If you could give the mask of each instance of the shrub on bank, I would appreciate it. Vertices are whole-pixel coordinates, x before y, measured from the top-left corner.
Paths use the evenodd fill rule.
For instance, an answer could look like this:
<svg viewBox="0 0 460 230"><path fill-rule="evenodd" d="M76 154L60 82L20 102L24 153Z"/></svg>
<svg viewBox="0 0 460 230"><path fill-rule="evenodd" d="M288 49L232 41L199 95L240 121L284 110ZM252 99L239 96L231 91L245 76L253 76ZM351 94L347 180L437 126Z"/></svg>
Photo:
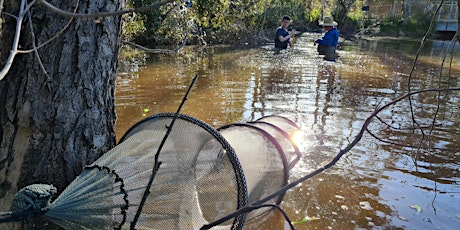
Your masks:
<svg viewBox="0 0 460 230"><path fill-rule="evenodd" d="M378 34L382 35L399 36L404 35L402 36L419 37L425 35L429 28L432 19L432 15L420 14L408 17L406 21L405 19L398 17L389 17L383 20L383 22L379 26L380 30Z"/></svg>

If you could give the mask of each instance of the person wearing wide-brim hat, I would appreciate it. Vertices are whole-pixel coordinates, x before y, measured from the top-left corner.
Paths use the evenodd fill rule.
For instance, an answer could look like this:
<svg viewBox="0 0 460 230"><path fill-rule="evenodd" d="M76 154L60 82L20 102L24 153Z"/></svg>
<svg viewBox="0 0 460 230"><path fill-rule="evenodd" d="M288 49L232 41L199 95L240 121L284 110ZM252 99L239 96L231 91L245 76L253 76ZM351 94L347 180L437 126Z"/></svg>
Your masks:
<svg viewBox="0 0 460 230"><path fill-rule="evenodd" d="M336 48L338 43L339 37L339 33L337 29L335 28L338 24L338 23L334 21L333 17L329 16L323 18L323 21L322 21L318 24L323 27L326 32L322 38L315 41L315 44L318 44L318 53L321 55L325 55L325 60L331 61L335 61L336 57Z"/></svg>

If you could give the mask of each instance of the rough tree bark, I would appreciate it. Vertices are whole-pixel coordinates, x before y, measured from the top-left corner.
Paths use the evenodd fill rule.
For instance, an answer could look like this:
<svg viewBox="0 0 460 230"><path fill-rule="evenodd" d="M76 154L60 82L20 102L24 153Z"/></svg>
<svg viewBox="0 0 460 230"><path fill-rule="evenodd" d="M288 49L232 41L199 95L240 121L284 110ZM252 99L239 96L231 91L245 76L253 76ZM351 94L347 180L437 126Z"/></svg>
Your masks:
<svg viewBox="0 0 460 230"><path fill-rule="evenodd" d="M37 183L54 184L60 193L82 170L84 166L92 162L105 152L113 147L116 143L114 126L116 118L114 100L116 70L121 28L121 16L95 19L76 18L67 26L70 19L56 14L36 3L31 9L33 25L33 32L28 24L27 15L22 28L20 45L24 50L33 48L32 38L38 46L66 27L66 28L58 37L38 50L38 56L33 52L17 55L12 67L7 76L0 83L0 211L7 211L16 192L26 185ZM51 0L52 5L72 13L77 5L76 13L92 13L114 11L124 7L125 0L71 0L65 1ZM10 49L16 21L6 13L16 15L21 1L3 1L3 20L0 26L0 64L3 66ZM42 70L41 62L46 72ZM35 33L35 38L30 35Z"/></svg>

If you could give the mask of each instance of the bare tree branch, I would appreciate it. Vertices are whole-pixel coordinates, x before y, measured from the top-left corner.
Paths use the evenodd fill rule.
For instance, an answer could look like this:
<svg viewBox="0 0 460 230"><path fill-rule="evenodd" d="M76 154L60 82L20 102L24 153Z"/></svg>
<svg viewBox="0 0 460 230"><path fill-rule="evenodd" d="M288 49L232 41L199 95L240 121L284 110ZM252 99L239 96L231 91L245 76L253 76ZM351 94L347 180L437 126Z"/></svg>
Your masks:
<svg viewBox="0 0 460 230"><path fill-rule="evenodd" d="M33 49L25 50L18 50L18 53L26 53L35 52L36 50L41 48L55 39L67 29L70 25L74 19L75 18L70 18L66 25L59 31L49 39L46 41L36 46L35 43L33 28L31 26L32 35L31 35L33 38L32 43L33 41ZM80 1L78 0L76 3L74 10L74 12L76 12ZM34 2L36 1L38 0L34 0Z"/></svg>
<svg viewBox="0 0 460 230"><path fill-rule="evenodd" d="M367 129L366 131L374 138L384 143L391 144L391 145L403 147L408 148L414 148L412 149L420 148L419 146L415 146L406 144L403 144L381 138L374 133ZM422 149L430 150L432 149L436 150L449 151L459 151L459 149L443 148L436 147L432 147L426 146L428 147L422 147Z"/></svg>
<svg viewBox="0 0 460 230"><path fill-rule="evenodd" d="M418 61L419 56L425 44L427 38L430 33L431 33L432 29L436 23L437 16L445 0L442 0L438 6L432 18L428 29L422 39L418 50L417 51L415 58L413 62L411 70L409 74L409 77L407 85L407 89L410 94L412 87L411 83L412 83L413 74L415 70L416 65ZM408 98L409 106L411 113L412 121L415 125L416 126L420 126L417 121L414 114L414 110L411 97L409 96ZM423 144L425 138L425 134L423 129L420 129L421 133L422 133L422 137L419 143L419 148L422 148L422 142ZM418 162L417 161L417 158L421 152L417 152L415 159L413 159L414 163Z"/></svg>
<svg viewBox="0 0 460 230"><path fill-rule="evenodd" d="M460 88L438 88L436 89L428 89L410 92L388 103L377 109L366 119L359 132L353 141L338 153L330 162L318 169L304 176L297 180L292 182L270 195L260 200L241 208L233 213L228 215L208 224L202 226L200 229L209 229L246 212L249 212L259 207L257 205L263 204L268 201L284 193L290 189L294 187L308 179L313 177L321 173L327 169L333 166L361 140L364 134L367 130L372 121L379 113L393 105L397 104L397 103L414 95L419 94L431 92L459 91L460 91Z"/></svg>
<svg viewBox="0 0 460 230"><path fill-rule="evenodd" d="M12 64L15 56L17 54L18 46L22 24L22 22L24 15L25 11L26 0L21 0L21 3L19 12L18 16L16 20L16 31L14 36L13 45L7 60L3 68L0 72L0 81L5 77L11 67Z"/></svg>
<svg viewBox="0 0 460 230"><path fill-rule="evenodd" d="M174 49L170 50L166 49L151 49L134 43L129 41L123 41L123 43L134 47L150 53L171 53L176 52L185 46L189 33L187 32L185 36L184 41L179 46Z"/></svg>
<svg viewBox="0 0 460 230"><path fill-rule="evenodd" d="M57 14L68 17L85 18L96 18L100 17L117 16L129 13L137 12L137 13L141 12L145 12L153 10L159 8L159 7L175 1L176 0L166 0L159 2L154 3L148 6L141 7L133 9L128 9L119 11L111 12L102 12L85 14L70 12L60 9L54 6L47 1L45 0L39 0L37 1L46 7L53 12L57 13Z"/></svg>
<svg viewBox="0 0 460 230"><path fill-rule="evenodd" d="M16 55L20 53L24 53L37 52L37 50L53 40L61 34L69 25L73 19L69 20L68 24L60 31L51 38L42 44L36 46L34 38L33 41L33 49L20 51L18 48L19 39L21 34L22 23L25 13L29 12L30 8L37 2L38 2L53 12L63 16L74 18L94 18L123 15L123 14L135 12L146 12L155 9L159 8L160 6L176 1L174 0L166 0L159 2L154 3L148 6L112 12L104 12L88 14L80 14L75 12L78 6L78 2L73 12L68 12L58 8L54 6L45 0L34 0L29 4L26 5L26 0L21 0L21 4L18 16L12 15L16 20L16 29L12 47L10 54L5 64L0 72L0 82L4 78L9 71ZM0 0L0 12L6 15L10 15L3 12L3 0ZM46 72L41 64L40 64L45 73L46 75ZM38 53L36 53L37 57L40 59ZM160 50L160 52L165 52L164 50ZM35 35L30 35L33 37Z"/></svg>
<svg viewBox="0 0 460 230"><path fill-rule="evenodd" d="M31 31L32 40L32 44L34 48L33 50L37 58L41 69L48 79L50 79L50 78L47 71L46 72L46 68L45 68L38 52L38 50L35 45L35 35L33 27L32 18L31 20L31 15L32 14L28 13L29 24Z"/></svg>
<svg viewBox="0 0 460 230"><path fill-rule="evenodd" d="M444 2L444 0L442 0L440 4L438 6L433 16L428 29L421 41L421 43L418 50L417 51L415 58L413 62L411 70L409 74L409 77L407 85L407 89L410 94L412 86L412 84L411 86L414 70L415 72L415 67L418 61L418 58L423 48L428 35L430 34L437 18L436 16L441 8ZM409 104L413 120L414 123L418 123L417 122L414 115L412 102L410 97L407 99L409 100Z"/></svg>

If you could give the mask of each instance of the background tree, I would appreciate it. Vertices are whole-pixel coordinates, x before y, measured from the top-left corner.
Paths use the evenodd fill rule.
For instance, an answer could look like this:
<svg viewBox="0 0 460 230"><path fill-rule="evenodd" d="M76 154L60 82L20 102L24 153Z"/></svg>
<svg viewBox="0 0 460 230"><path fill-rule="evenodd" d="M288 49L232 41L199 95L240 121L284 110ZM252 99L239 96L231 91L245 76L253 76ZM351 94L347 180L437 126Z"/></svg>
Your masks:
<svg viewBox="0 0 460 230"><path fill-rule="evenodd" d="M280 25L280 19L284 15L290 15L294 23L294 27L298 30L306 30L310 22L319 19L318 11L316 6L320 4L320 0L313 0L309 1L295 0L284 1L274 0L215 0L209 1L201 0L197 0L190 6L185 8L183 4L174 4L166 5L156 11L152 11L140 17L145 29L134 37L134 41L144 46L153 47L164 45L175 45L184 40L184 35L189 33L191 43L196 44L244 44L246 43L255 44L261 41L272 41L274 30ZM154 0L143 1L139 0L132 0L133 6L139 7L154 1ZM268 40L262 35L267 34Z"/></svg>
<svg viewBox="0 0 460 230"><path fill-rule="evenodd" d="M96 19L63 17L44 7L41 1L31 1L30 5L25 5L26 1L1 1L3 9L0 36L0 63L3 67L10 52L17 27L18 12L25 12L20 33L19 47L22 51L17 55L7 75L0 83L0 206L7 210L17 190L29 184L38 183L53 184L60 191L82 171L83 167L94 160L115 145L115 136L114 125L116 117L114 107L115 80L121 30L121 16L105 17ZM72 0L66 1L52 0L51 4L60 9L81 14L115 11L124 7L124 0L110 1L99 0L87 1Z"/></svg>

